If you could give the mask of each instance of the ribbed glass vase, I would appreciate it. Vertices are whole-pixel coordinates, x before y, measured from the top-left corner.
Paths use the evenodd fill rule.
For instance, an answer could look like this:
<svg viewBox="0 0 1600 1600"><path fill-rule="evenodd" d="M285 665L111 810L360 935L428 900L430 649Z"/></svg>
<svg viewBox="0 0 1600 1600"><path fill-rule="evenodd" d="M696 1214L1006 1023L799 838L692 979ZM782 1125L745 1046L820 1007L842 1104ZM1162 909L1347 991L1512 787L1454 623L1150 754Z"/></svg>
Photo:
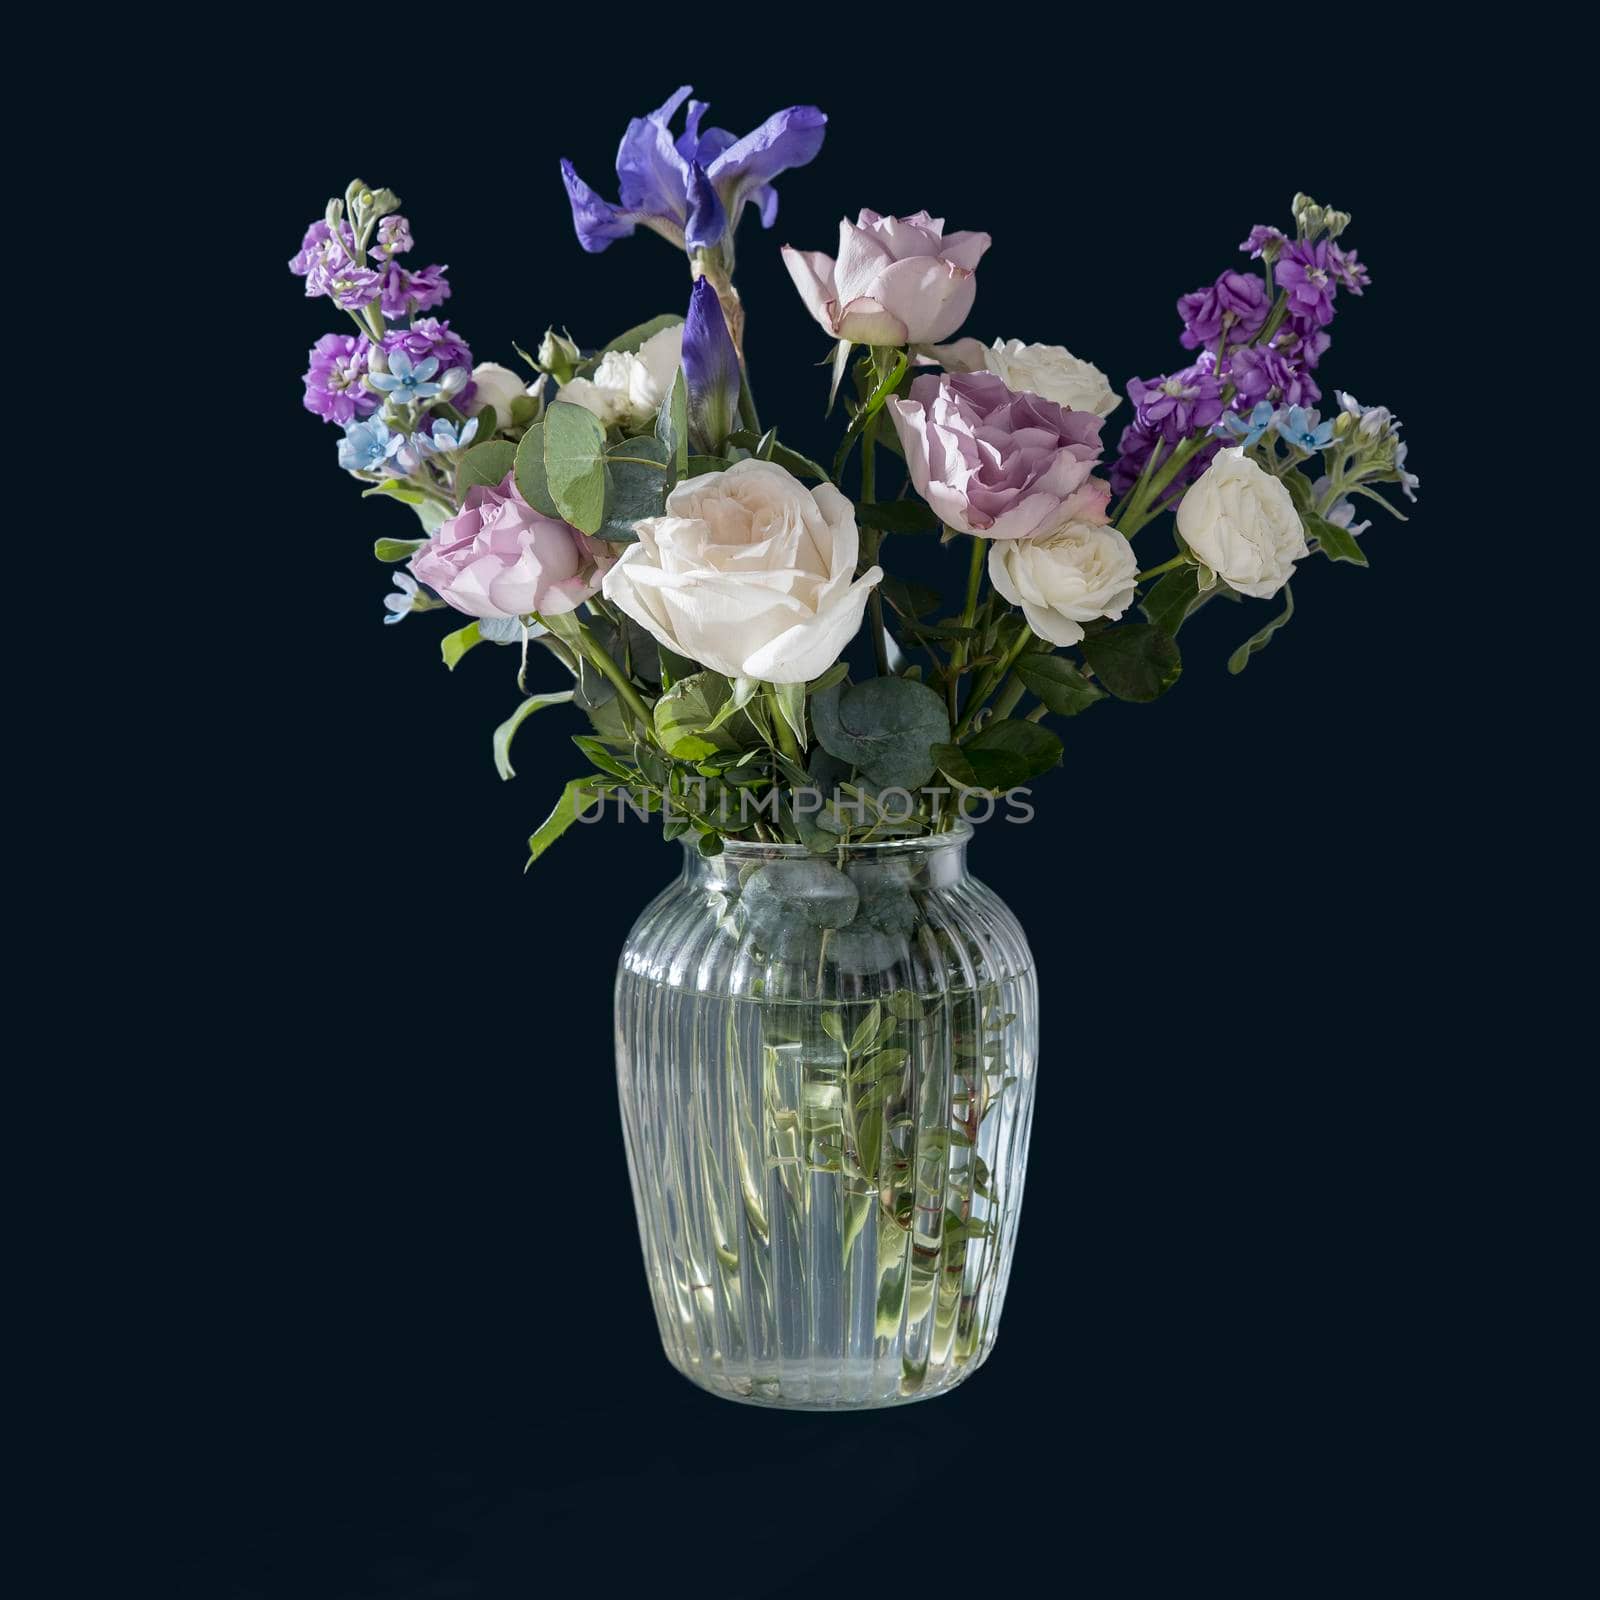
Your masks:
<svg viewBox="0 0 1600 1600"><path fill-rule="evenodd" d="M710 860L687 847L682 873L641 915L622 955L615 998L619 1093L646 1268L668 1360L697 1385L730 1399L808 1409L882 1407L947 1391L982 1364L995 1338L1019 1217L1037 1057L1037 987L1023 930L1002 902L966 871L967 825L928 839L849 847L821 859L796 846L733 843Z"/></svg>

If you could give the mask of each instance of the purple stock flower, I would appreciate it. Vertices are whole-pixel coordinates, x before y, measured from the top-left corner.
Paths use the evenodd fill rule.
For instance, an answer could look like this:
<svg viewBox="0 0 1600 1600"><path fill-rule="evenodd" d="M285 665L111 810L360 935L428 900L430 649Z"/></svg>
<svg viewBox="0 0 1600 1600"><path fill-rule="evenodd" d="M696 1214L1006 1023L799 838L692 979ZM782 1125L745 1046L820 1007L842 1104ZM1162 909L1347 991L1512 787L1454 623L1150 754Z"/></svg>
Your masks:
<svg viewBox="0 0 1600 1600"><path fill-rule="evenodd" d="M1329 263L1340 284L1350 292L1359 296L1371 281L1369 272L1365 265L1359 262L1355 250L1345 251L1335 244L1330 244L1328 252Z"/></svg>
<svg viewBox="0 0 1600 1600"><path fill-rule="evenodd" d="M358 266L347 259L330 270L327 292L339 308L351 312L358 311L380 297L382 285L379 273L372 269Z"/></svg>
<svg viewBox="0 0 1600 1600"><path fill-rule="evenodd" d="M700 130L707 104L689 99L692 90L685 85L649 116L631 120L621 142L616 160L620 205L603 200L577 175L570 160L560 164L580 244L592 254L604 250L615 239L630 236L641 223L688 250L716 247L733 234L746 203L757 203L764 226L770 227L777 216L777 196L771 182L783 171L810 163L821 147L826 119L818 108L798 105L777 113L742 139L721 128ZM674 136L669 123L687 99L685 132Z"/></svg>
<svg viewBox="0 0 1600 1600"><path fill-rule="evenodd" d="M348 223L341 221L337 240L325 219L312 222L305 233L300 251L287 263L292 274L305 278L307 298L330 295L332 279L337 272L353 265L354 235Z"/></svg>
<svg viewBox="0 0 1600 1600"><path fill-rule="evenodd" d="M1162 434L1170 443L1175 444L1195 432L1210 428L1220 417L1224 408L1221 380L1198 364L1172 374L1147 381L1136 379L1129 380L1127 391L1134 405L1138 422Z"/></svg>
<svg viewBox="0 0 1600 1600"><path fill-rule="evenodd" d="M1287 294L1289 315L1297 327L1303 330L1326 326L1333 318L1337 281L1329 256L1329 240L1296 240L1286 245L1275 267L1276 283Z"/></svg>
<svg viewBox="0 0 1600 1600"><path fill-rule="evenodd" d="M1224 375L1235 385L1236 395L1233 403L1236 409L1246 410L1263 401L1292 405L1315 403L1321 396L1321 391L1312 378L1281 349L1275 347L1252 346L1229 351Z"/></svg>
<svg viewBox="0 0 1600 1600"><path fill-rule="evenodd" d="M697 447L707 454L720 454L727 438L736 425L740 391L740 371L738 359L715 288L707 277L695 281L683 332L682 363L687 390L690 426Z"/></svg>
<svg viewBox="0 0 1600 1600"><path fill-rule="evenodd" d="M1230 343L1248 341L1263 325L1269 312L1265 282L1258 274L1228 270L1218 277L1214 284L1181 297L1176 306L1185 326L1180 341L1185 348L1192 349L1215 346L1227 328Z"/></svg>
<svg viewBox="0 0 1600 1600"><path fill-rule="evenodd" d="M450 286L444 277L445 267L434 264L414 272L404 268L396 261L391 260L382 268L380 302L384 316L395 319L413 316L435 308L451 295Z"/></svg>
<svg viewBox="0 0 1600 1600"><path fill-rule="evenodd" d="M1252 259L1257 259L1271 251L1274 255L1286 242L1286 236L1277 228L1265 225L1255 225L1246 240L1239 245L1240 250L1248 253Z"/></svg>
<svg viewBox="0 0 1600 1600"><path fill-rule="evenodd" d="M379 220L376 253L389 258L406 252L413 248L413 240L408 219L399 215L391 215Z"/></svg>
<svg viewBox="0 0 1600 1600"><path fill-rule="evenodd" d="M434 318L418 318L409 328L391 330L382 341L385 353L403 351L414 363L437 357L442 372L462 366L470 371L473 363L470 350L463 340L451 330L449 322Z"/></svg>
<svg viewBox="0 0 1600 1600"><path fill-rule="evenodd" d="M320 338L310 351L310 367L304 375L305 394L303 402L306 408L329 422L345 425L370 415L379 405L379 397L366 388L362 381L368 369L369 341L365 336L330 333Z"/></svg>

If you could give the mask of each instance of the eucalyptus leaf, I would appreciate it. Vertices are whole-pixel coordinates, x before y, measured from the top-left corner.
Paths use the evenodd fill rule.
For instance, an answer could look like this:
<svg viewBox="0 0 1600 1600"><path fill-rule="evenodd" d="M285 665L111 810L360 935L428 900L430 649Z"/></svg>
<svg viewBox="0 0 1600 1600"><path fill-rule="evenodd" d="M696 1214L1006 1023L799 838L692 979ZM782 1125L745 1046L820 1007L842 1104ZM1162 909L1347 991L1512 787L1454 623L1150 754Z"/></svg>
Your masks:
<svg viewBox="0 0 1600 1600"><path fill-rule="evenodd" d="M1023 654L1014 667L1020 681L1054 714L1075 715L1105 697L1104 693L1082 674L1072 662L1060 655Z"/></svg>
<svg viewBox="0 0 1600 1600"><path fill-rule="evenodd" d="M472 447L463 454L457 466L455 477L455 493L458 505L463 502L468 491L475 486L497 487L515 467L517 450L509 441L492 440Z"/></svg>
<svg viewBox="0 0 1600 1600"><path fill-rule="evenodd" d="M549 488L544 459L544 423L540 421L531 424L516 448L515 459L515 475L518 488L527 503L545 516L555 517L559 515Z"/></svg>
<svg viewBox="0 0 1600 1600"><path fill-rule="evenodd" d="M1149 621L1174 637L1199 598L1199 567L1187 562L1182 566L1164 575L1143 599L1142 608Z"/></svg>
<svg viewBox="0 0 1600 1600"><path fill-rule="evenodd" d="M596 534L603 520L606 495L605 430L599 419L583 407L558 401L550 406L543 423L544 461L549 493L563 519L584 533Z"/></svg>
<svg viewBox="0 0 1600 1600"><path fill-rule="evenodd" d="M914 789L926 782L935 768L929 749L950 739L950 725L944 700L927 685L896 677L881 677L847 688L835 686L811 697L811 715L817 740L829 753L857 767L867 779L878 786Z"/></svg>
<svg viewBox="0 0 1600 1600"><path fill-rule="evenodd" d="M514 713L493 732L493 751L496 768L502 780L510 780L516 775L509 756L511 742L523 721L532 713L548 705L571 703L574 691L569 690L531 696L523 700Z"/></svg>
<svg viewBox="0 0 1600 1600"><path fill-rule="evenodd" d="M816 859L768 861L747 879L739 899L753 935L775 942L794 925L813 930L842 928L853 920L859 905L859 892L850 878L831 864Z"/></svg>
<svg viewBox="0 0 1600 1600"><path fill-rule="evenodd" d="M1122 625L1086 637L1079 647L1107 691L1124 701L1149 703L1171 688L1181 674L1181 658L1175 641L1162 629L1151 623Z"/></svg>
<svg viewBox="0 0 1600 1600"><path fill-rule="evenodd" d="M644 518L662 515L673 479L670 467L671 453L668 446L655 437L635 437L612 447L606 455L604 516L597 535L612 542L635 542L634 524Z"/></svg>
<svg viewBox="0 0 1600 1600"><path fill-rule="evenodd" d="M379 562L394 563L405 561L416 551L428 543L428 539L404 540L385 537L376 540L374 544L374 555Z"/></svg>
<svg viewBox="0 0 1600 1600"><path fill-rule="evenodd" d="M1245 669L1251 656L1265 648L1275 633L1290 620L1294 611L1294 605L1291 588L1286 584L1283 591L1285 604L1282 612L1238 648L1228 659L1227 668L1230 674L1237 675Z"/></svg>
<svg viewBox="0 0 1600 1600"><path fill-rule="evenodd" d="M440 642L441 656L447 668L453 671L464 655L482 641L477 621L475 621L441 638Z"/></svg>

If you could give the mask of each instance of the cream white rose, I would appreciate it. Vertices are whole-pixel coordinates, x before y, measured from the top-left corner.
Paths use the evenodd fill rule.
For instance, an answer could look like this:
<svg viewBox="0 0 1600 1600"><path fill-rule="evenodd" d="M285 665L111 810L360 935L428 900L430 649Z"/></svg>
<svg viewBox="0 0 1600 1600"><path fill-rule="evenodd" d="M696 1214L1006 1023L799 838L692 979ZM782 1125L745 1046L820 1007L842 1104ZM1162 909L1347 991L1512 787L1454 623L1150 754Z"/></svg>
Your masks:
<svg viewBox="0 0 1600 1600"><path fill-rule="evenodd" d="M876 565L856 579L859 538L851 502L830 483L809 489L775 463L748 459L722 471L683 480L668 494L664 515L636 523L637 538L604 577L604 596L670 649L724 675L791 684L817 677L834 663L859 628L869 592L884 576Z"/></svg>
<svg viewBox="0 0 1600 1600"><path fill-rule="evenodd" d="M1205 473L1188 489L1179 505L1176 518L1178 530L1194 555L1239 593L1266 599L1277 593L1292 575L1295 561L1309 554L1301 521L1286 486L1243 454L1242 447L1220 450Z"/></svg>
<svg viewBox="0 0 1600 1600"><path fill-rule="evenodd" d="M1019 340L999 341L988 347L970 337L950 344L927 347L927 353L949 372L990 371L1015 392L1030 392L1073 410L1088 411L1106 418L1121 402L1102 370L1059 345L1025 344Z"/></svg>
<svg viewBox="0 0 1600 1600"><path fill-rule="evenodd" d="M1085 637L1081 623L1098 618L1120 618L1134 597L1138 565L1132 546L1122 534L1108 524L1071 520L1046 534L1033 538L992 542L988 562L990 578L998 594L1021 609L1033 633L1059 646L1073 645Z"/></svg>
<svg viewBox="0 0 1600 1600"><path fill-rule="evenodd" d="M653 419L669 392L682 358L683 325L679 324L655 333L634 353L610 352L602 358L589 378L573 378L560 388L557 399L587 408L607 426L629 431L640 428Z"/></svg>
<svg viewBox="0 0 1600 1600"><path fill-rule="evenodd" d="M470 408L474 414L488 404L494 406L497 424L503 427L510 423L512 402L529 394L528 386L518 374L497 363L485 362L478 365L472 370L472 381L476 386Z"/></svg>

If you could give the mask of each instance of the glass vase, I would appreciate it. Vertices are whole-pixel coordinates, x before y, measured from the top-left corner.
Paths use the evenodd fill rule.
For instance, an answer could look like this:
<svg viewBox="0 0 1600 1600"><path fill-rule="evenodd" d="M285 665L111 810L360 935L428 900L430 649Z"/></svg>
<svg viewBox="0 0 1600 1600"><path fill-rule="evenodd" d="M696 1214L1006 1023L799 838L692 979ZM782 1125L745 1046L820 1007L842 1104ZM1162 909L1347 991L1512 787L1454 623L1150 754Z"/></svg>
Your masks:
<svg viewBox="0 0 1600 1600"><path fill-rule="evenodd" d="M1023 930L999 898L967 872L968 825L929 838L845 847L823 858L795 846L732 843L711 859L687 843L682 873L638 918L621 959L616 994L616 1057L623 1124L646 1270L667 1358L684 1376L711 1393L756 1404L809 1409L872 1408L927 1398L951 1388L982 1364L995 1339L1019 1218L1037 1059L1037 986Z"/></svg>

